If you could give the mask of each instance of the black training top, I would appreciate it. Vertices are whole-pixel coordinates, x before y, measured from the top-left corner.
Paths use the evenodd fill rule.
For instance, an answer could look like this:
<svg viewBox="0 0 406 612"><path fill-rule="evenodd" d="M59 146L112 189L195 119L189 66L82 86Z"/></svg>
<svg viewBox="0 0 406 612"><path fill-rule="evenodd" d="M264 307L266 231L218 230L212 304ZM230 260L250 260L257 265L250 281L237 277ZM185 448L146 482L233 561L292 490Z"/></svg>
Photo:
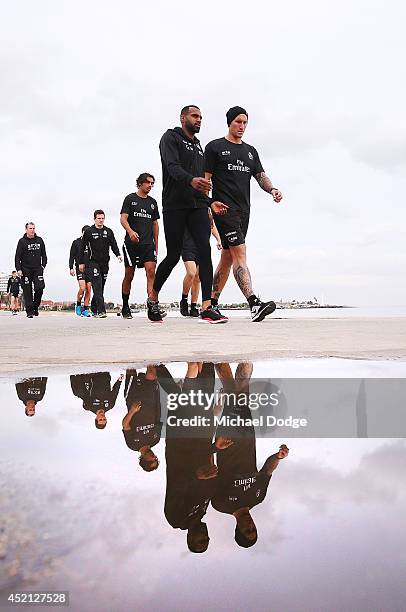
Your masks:
<svg viewBox="0 0 406 612"><path fill-rule="evenodd" d="M43 239L35 234L33 238L28 238L26 234L18 241L15 256L15 267L17 271L24 269L22 268L34 269L42 267L45 268L47 262L47 258L45 246Z"/></svg>
<svg viewBox="0 0 406 612"><path fill-rule="evenodd" d="M16 276L17 277L11 277L8 279L7 288L7 293L10 293L14 295L18 295L19 294L19 290L22 283L20 277Z"/></svg>
<svg viewBox="0 0 406 612"><path fill-rule="evenodd" d="M131 193L125 197L120 213L124 213L128 214L128 222L132 230L136 232L139 236L139 242L133 243L130 239L126 232L125 240L135 246L148 245L154 245L153 232L153 222L159 219L160 217L156 200L148 195L146 198L141 197L135 193Z"/></svg>
<svg viewBox="0 0 406 612"><path fill-rule="evenodd" d="M82 399L84 409L95 413L102 408L105 412L113 408L116 402L122 381L117 380L111 390L111 375L107 371L87 374L73 375L70 376L71 387L74 395Z"/></svg>
<svg viewBox="0 0 406 612"><path fill-rule="evenodd" d="M231 210L237 210L248 213L250 206L250 181L252 176L264 171L256 149L247 143L235 144L223 137L212 141L205 147L205 171L212 174L213 194L213 199L218 200L228 205Z"/></svg>
<svg viewBox="0 0 406 612"><path fill-rule="evenodd" d="M110 258L109 251L110 247L114 254L118 257L120 253L113 231L109 228L105 226L99 230L94 224L84 232L81 244L79 259L79 263L82 264L87 263L85 253L87 247L88 247L89 261L101 264L108 263Z"/></svg>
<svg viewBox="0 0 406 612"><path fill-rule="evenodd" d="M73 241L71 246L69 258L69 270L74 269L74 266L79 266L80 262L80 255L82 240L81 236ZM87 264L89 259L88 254L88 247L85 247L85 251L84 255L85 259L84 263Z"/></svg>
<svg viewBox="0 0 406 612"><path fill-rule="evenodd" d="M160 396L158 384L156 380L146 380L143 373L133 375L131 370L127 370L124 391L128 410L135 401L141 402L141 407L139 411L132 416L130 423L130 430L122 431L127 445L130 449L138 451L145 446L155 446L160 440L162 424L161 420L161 413Z"/></svg>
<svg viewBox="0 0 406 612"><path fill-rule="evenodd" d="M30 378L17 383L15 385L18 397L25 405L28 400L34 400L35 404L36 403L42 400L44 396L46 389L47 381L47 377L39 377L35 378Z"/></svg>
<svg viewBox="0 0 406 612"><path fill-rule="evenodd" d="M207 207L212 199L193 188L190 184L194 177L204 177L204 154L199 140L195 137L191 140L179 126L165 132L160 141L160 149L163 177L163 185L162 206L164 212L172 210Z"/></svg>

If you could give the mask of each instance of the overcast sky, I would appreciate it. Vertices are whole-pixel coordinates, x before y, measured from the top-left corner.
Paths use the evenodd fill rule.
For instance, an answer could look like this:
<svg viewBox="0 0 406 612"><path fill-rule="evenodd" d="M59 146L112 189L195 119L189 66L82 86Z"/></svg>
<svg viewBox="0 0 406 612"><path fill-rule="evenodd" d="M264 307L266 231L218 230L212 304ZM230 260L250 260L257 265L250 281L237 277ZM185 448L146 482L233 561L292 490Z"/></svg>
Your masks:
<svg viewBox="0 0 406 612"><path fill-rule="evenodd" d="M163 131L178 124L179 108L188 103L198 104L203 111L202 144L226 134L225 112L230 106L243 105L250 114L245 140L257 147L265 170L285 196L279 207L252 181L252 218L248 236L248 258L255 290L265 299L324 297L329 303L406 305L405 195L406 127L405 121L404 28L406 10L400 1L334 1L242 2L134 2L22 1L2 5L0 16L3 25L0 66L2 89L0 104L1 170L1 198L6 226L0 245L0 272L13 270L15 246L27 220L33 220L46 243L49 257L44 298L73 299L77 282L69 277L67 261L71 241L79 235L82 224L91 222L94 208L103 208L121 246L123 234L118 215L124 195L134 190L136 176L146 169L158 178L152 194L160 202L161 183L158 144ZM114 259L105 294L107 299L120 300L122 268ZM162 302L180 297L183 268L181 262L161 293ZM145 296L144 272L138 271L131 300L142 301ZM231 278L223 296L224 301L244 300ZM160 259L165 252L162 230Z"/></svg>

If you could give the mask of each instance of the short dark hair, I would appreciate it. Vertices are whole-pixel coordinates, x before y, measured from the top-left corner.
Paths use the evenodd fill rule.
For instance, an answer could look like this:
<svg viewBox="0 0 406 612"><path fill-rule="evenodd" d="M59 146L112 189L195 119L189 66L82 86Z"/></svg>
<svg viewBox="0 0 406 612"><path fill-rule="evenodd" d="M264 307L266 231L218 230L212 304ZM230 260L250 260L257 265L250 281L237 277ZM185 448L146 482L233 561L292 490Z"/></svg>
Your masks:
<svg viewBox="0 0 406 612"><path fill-rule="evenodd" d="M180 116L181 115L182 116L189 113L189 109L192 107L194 107L200 110L199 106L198 106L194 104L189 104L191 105L184 106L181 110Z"/></svg>
<svg viewBox="0 0 406 612"><path fill-rule="evenodd" d="M206 523L200 523L200 529L199 533L191 532L193 533L187 532L187 545L190 552L197 553L204 553L208 548L210 539L208 535L208 532ZM206 539L203 543L201 540L203 533ZM199 546L196 542L196 536L200 539Z"/></svg>
<svg viewBox="0 0 406 612"><path fill-rule="evenodd" d="M35 415L33 414L28 414L27 410L27 406L25 409L25 412L26 416L32 417Z"/></svg>
<svg viewBox="0 0 406 612"><path fill-rule="evenodd" d="M84 225L82 228L82 233L89 228L91 227L88 225Z"/></svg>
<svg viewBox="0 0 406 612"><path fill-rule="evenodd" d="M139 459L139 465L141 466L144 471L149 472L154 470L158 468L159 463L158 459L156 459L149 461L147 460L141 455ZM157 463L156 464L156 465L153 464Z"/></svg>
<svg viewBox="0 0 406 612"><path fill-rule="evenodd" d="M16 273L18 271L14 270L13 269L12 273Z"/></svg>
<svg viewBox="0 0 406 612"><path fill-rule="evenodd" d="M95 219L97 215L101 215L101 214L105 216L105 214L103 210L99 209L98 209L94 211L94 219Z"/></svg>
<svg viewBox="0 0 406 612"><path fill-rule="evenodd" d="M99 424L97 420L97 418L95 418L95 425L97 429L104 429L106 427L107 423L107 422L103 424Z"/></svg>
<svg viewBox="0 0 406 612"><path fill-rule="evenodd" d="M139 187L145 182L147 178L152 178L155 183L155 178L152 174L145 172L143 173L141 173L136 180L137 187Z"/></svg>
<svg viewBox="0 0 406 612"><path fill-rule="evenodd" d="M238 545L245 548L248 548L252 546L257 542L258 537L257 533L255 539L252 540L247 538L246 537L240 530L237 525L235 528L235 540Z"/></svg>
<svg viewBox="0 0 406 612"><path fill-rule="evenodd" d="M27 229L29 225L34 225L35 227L35 223L31 222L27 222L25 225L25 229Z"/></svg>

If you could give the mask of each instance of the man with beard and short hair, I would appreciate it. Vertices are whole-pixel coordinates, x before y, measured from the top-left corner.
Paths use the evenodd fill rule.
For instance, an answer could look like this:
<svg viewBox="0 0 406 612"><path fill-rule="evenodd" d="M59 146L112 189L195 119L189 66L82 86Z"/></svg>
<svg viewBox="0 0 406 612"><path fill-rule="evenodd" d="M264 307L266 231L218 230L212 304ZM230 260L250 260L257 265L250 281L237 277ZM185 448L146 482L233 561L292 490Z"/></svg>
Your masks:
<svg viewBox="0 0 406 612"><path fill-rule="evenodd" d="M232 266L234 276L239 287L249 304L253 323L261 321L276 309L274 301L262 302L253 291L250 272L247 265L245 240L248 228L250 212L250 180L253 175L262 189L271 195L277 204L282 200L282 194L265 174L258 153L254 147L241 141L248 123L248 113L244 108L237 106L229 109L226 114L228 127L228 132L225 137L211 141L205 148L205 178L213 182L213 197L225 203L228 211L223 215L214 214L215 222L221 237L223 248L219 264L214 275L213 283L212 304L215 309L220 295L226 283Z"/></svg>
<svg viewBox="0 0 406 612"><path fill-rule="evenodd" d="M14 270L8 280L7 287L7 292L10 296L10 309L13 315L17 315L18 311L20 310L19 297L19 293L21 284L21 280L18 275L16 270Z"/></svg>
<svg viewBox="0 0 406 612"><path fill-rule="evenodd" d="M89 309L91 290L91 284L88 270L86 270L86 264L88 264L88 248L85 249L85 269L84 273L79 270L81 246L84 232L91 226L86 225L82 227L82 232L81 236L73 241L71 246L69 258L69 267L71 276L76 276L79 286L76 303L75 311L78 316L90 317ZM84 304L82 308L82 299L84 295Z"/></svg>
<svg viewBox="0 0 406 612"><path fill-rule="evenodd" d="M45 286L43 273L47 263L47 258L45 246L43 239L35 234L35 223L29 222L24 226L26 231L24 235L18 242L15 257L15 265L19 277L22 277L23 290L26 312L28 318L32 318L39 315L38 311Z"/></svg>
<svg viewBox="0 0 406 612"><path fill-rule="evenodd" d="M137 191L126 196L123 203L120 215L120 221L126 232L123 249L125 268L125 274L122 284L122 295L123 305L121 314L124 319L131 319L132 317L129 305L129 299L135 268L144 268L147 279L147 297L151 293L153 284L157 259L159 226L157 221L160 217L156 200L149 195L155 181L153 174L143 172L137 179Z"/></svg>
<svg viewBox="0 0 406 612"><path fill-rule="evenodd" d="M198 251L202 292L202 311L200 316L202 321L212 323L225 323L228 319L211 308L211 295L213 276L210 243L210 225L207 211L208 205L219 216L227 209L221 202L211 201L207 194L211 187L210 181L203 178L204 166L202 147L195 135L200 131L202 116L199 108L195 105L187 105L181 111L181 127L170 129L162 136L160 143L160 151L163 175L163 193L162 197L163 219L167 251L167 255L157 268L153 287L148 300L148 317L153 322L161 322L162 318L159 311L158 294L179 260L181 255L185 229L188 228Z"/></svg>
<svg viewBox="0 0 406 612"><path fill-rule="evenodd" d="M122 259L113 231L104 225L105 216L104 211L99 209L94 212L94 216L95 224L87 229L83 234L80 253L80 262L79 269L83 274L88 269L93 291L92 308L93 317L106 318L106 313L104 299L104 289L109 269L110 248L121 264ZM87 258L86 249L88 249L88 265L85 264Z"/></svg>

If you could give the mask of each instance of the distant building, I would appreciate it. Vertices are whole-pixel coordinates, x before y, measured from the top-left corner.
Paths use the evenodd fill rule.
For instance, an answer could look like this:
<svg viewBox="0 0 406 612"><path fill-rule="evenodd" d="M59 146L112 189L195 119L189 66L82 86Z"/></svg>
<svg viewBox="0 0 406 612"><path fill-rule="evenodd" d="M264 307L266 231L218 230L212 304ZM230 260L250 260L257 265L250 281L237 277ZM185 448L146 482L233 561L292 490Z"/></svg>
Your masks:
<svg viewBox="0 0 406 612"><path fill-rule="evenodd" d="M0 275L0 293L5 293L7 290L8 278L9 280L10 275L1 272Z"/></svg>

